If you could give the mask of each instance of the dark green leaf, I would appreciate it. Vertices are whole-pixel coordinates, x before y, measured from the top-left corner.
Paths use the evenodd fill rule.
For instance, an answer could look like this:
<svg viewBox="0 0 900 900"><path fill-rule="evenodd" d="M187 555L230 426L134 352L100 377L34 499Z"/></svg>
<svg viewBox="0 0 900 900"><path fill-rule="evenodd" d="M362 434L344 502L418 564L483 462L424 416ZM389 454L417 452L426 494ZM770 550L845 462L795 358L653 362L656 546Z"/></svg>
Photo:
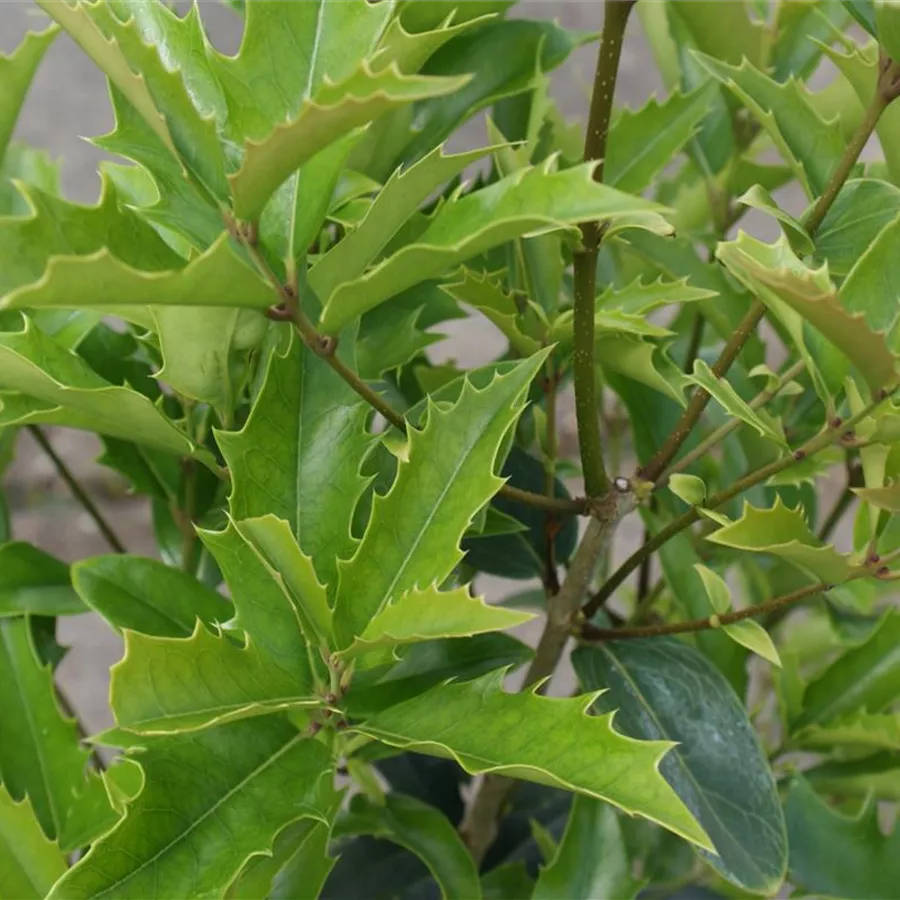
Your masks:
<svg viewBox="0 0 900 900"><path fill-rule="evenodd" d="M0 544L0 616L28 613L40 615L65 615L85 612L86 608L72 589L68 566L34 546L21 542Z"/></svg>

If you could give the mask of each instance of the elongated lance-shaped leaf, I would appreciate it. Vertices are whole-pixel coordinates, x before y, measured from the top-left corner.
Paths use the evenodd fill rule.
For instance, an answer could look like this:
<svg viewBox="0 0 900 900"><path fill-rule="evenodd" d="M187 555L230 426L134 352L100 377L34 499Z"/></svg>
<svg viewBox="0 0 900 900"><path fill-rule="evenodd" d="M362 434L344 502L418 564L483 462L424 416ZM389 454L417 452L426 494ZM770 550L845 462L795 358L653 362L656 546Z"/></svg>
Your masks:
<svg viewBox="0 0 900 900"><path fill-rule="evenodd" d="M897 360L874 316L870 322L870 308L885 308L881 298L867 303L864 311L850 311L843 305L844 291L838 294L828 275L827 266L814 270L808 268L795 256L784 236L773 244L767 244L742 232L736 240L718 244L716 257L738 278L779 314L779 302L787 305L812 325L853 363L874 391L895 386L897 379ZM891 294L891 302L896 304L896 297Z"/></svg>
<svg viewBox="0 0 900 900"><path fill-rule="evenodd" d="M832 545L824 545L810 530L801 507L788 508L779 497L771 508L760 509L745 502L741 517L709 534L706 539L718 544L743 550L769 553L787 560L829 584L838 584L857 574L859 569L848 557L839 553Z"/></svg>
<svg viewBox="0 0 900 900"><path fill-rule="evenodd" d="M44 54L58 32L58 28L52 27L38 33L29 31L19 46L10 55L0 54L0 135L0 161L3 160L23 102L36 70Z"/></svg>
<svg viewBox="0 0 900 900"><path fill-rule="evenodd" d="M415 283L440 274L452 266L497 245L520 236L564 228L584 220L616 220L632 216L645 217L649 227L669 228L658 214L664 207L595 182L591 176L595 164L589 163L561 171L549 171L546 167L523 169L485 188L465 195L444 205L414 242L400 249L357 280L341 285L328 299L322 312L321 326L330 333L335 333L354 318Z"/></svg>
<svg viewBox="0 0 900 900"><path fill-rule="evenodd" d="M235 625L244 631L243 643L228 635L214 635L199 619L190 638L165 638L125 631L125 657L111 669L111 704L119 726L134 731L161 734L201 728L249 716L256 716L281 708L315 705L313 669L298 615L279 578L244 539L233 523L224 532L202 532L203 542L215 558L231 590L236 614Z"/></svg>
<svg viewBox="0 0 900 900"><path fill-rule="evenodd" d="M711 98L716 89L710 82L687 94L675 93L661 103L652 97L640 110L623 109L614 119L610 127L604 169L604 182L623 191L639 192L646 188L693 135L702 119L707 115Z"/></svg>
<svg viewBox="0 0 900 900"><path fill-rule="evenodd" d="M739 419L753 428L762 436L783 447L788 446L779 421L769 418L765 414L753 409L735 390L725 378L716 376L705 361L699 359L695 361L690 380L711 395L729 415Z"/></svg>
<svg viewBox="0 0 900 900"><path fill-rule="evenodd" d="M291 821L306 817L328 822L334 807L330 753L324 744L307 738L281 717L272 716L252 722L236 722L197 734L174 736L153 741L136 759L144 770L146 785L117 827L92 845L90 852L56 884L49 896L57 900L99 898L219 897L251 855L269 852L276 834Z"/></svg>
<svg viewBox="0 0 900 900"><path fill-rule="evenodd" d="M100 813L110 812L102 785L96 775L87 771L88 752L80 747L76 723L63 717L58 707L50 666L40 663L33 641L28 616L0 619L0 678L4 687L0 717L0 779L13 799L18 801L27 795L45 835L72 850L66 828L74 809L83 802L89 803L100 797Z"/></svg>
<svg viewBox="0 0 900 900"><path fill-rule="evenodd" d="M668 280L661 275L654 281L642 282L640 276L628 285L618 288L610 284L597 298L598 310L615 309L625 313L643 315L657 308L671 304L694 302L711 298L716 296L716 291L693 284L686 277L675 280Z"/></svg>
<svg viewBox="0 0 900 900"><path fill-rule="evenodd" d="M25 613L44 615L64 615L85 612L86 608L72 589L68 566L33 545L22 542L12 542L0 545L0 616L17 615Z"/></svg>
<svg viewBox="0 0 900 900"><path fill-rule="evenodd" d="M792 725L795 730L812 724L825 723L857 711L880 712L896 700L900 692L900 616L896 610L889 610L878 627L865 642L845 653L808 685L804 693L802 711Z"/></svg>
<svg viewBox="0 0 900 900"><path fill-rule="evenodd" d="M37 402L18 411L14 395L0 399L0 425L45 421L45 413L53 421L95 431L181 455L193 453L194 448L188 437L171 423L147 397L127 387L112 385L94 372L81 358L58 345L26 319L24 330L19 332L0 332L0 390L20 392ZM207 459L205 452L197 451L198 458ZM60 410L64 415L56 417L55 410Z"/></svg>
<svg viewBox="0 0 900 900"><path fill-rule="evenodd" d="M312 98L304 103L294 118L278 125L264 139L247 141L241 166L237 172L228 176L236 215L243 218L255 219L275 190L292 172L326 146L359 125L366 124L391 109L423 98L450 93L466 83L469 76L450 78L402 75L394 65L374 74L364 61L355 73L337 84L325 83Z"/></svg>
<svg viewBox="0 0 900 900"><path fill-rule="evenodd" d="M85 604L102 616L114 627L164 637L187 637L193 632L197 619L207 623L225 622L233 616L233 607L229 601L188 574L152 559L126 554L111 554L82 559L72 567L72 580L76 591Z"/></svg>
<svg viewBox="0 0 900 900"><path fill-rule="evenodd" d="M4 786L0 785L0 883L3 896L23 900L42 900L57 879L66 871L65 859L58 846L44 835L27 798L15 803Z"/></svg>
<svg viewBox="0 0 900 900"><path fill-rule="evenodd" d="M433 192L438 187L455 177L467 166L490 152L490 147L458 154L445 155L443 146L439 146L412 166L395 171L376 197L362 222L313 265L308 274L309 284L324 303L339 285L357 278L404 223Z"/></svg>
<svg viewBox="0 0 900 900"><path fill-rule="evenodd" d="M392 600L417 587L442 582L463 555L458 544L473 516L503 484L493 472L501 442L523 408L525 391L546 357L546 350L517 365L506 375L497 375L485 389L477 390L467 380L457 403L446 411L431 403L424 429L410 431L408 461L401 461L389 494L375 497L367 530L352 560L339 562L339 580L335 606L335 632L339 648L347 647L355 637L362 634L370 620Z"/></svg>
<svg viewBox="0 0 900 900"><path fill-rule="evenodd" d="M367 835L388 840L406 848L417 855L428 866L445 900L456 898L479 900L481 892L477 871L471 855L456 830L442 812L419 799L396 792L387 793L383 805L375 804L363 794L352 797L348 810L337 819L334 831L335 838L350 835Z"/></svg>
<svg viewBox="0 0 900 900"><path fill-rule="evenodd" d="M87 255L106 248L110 254L128 265L152 271L178 268L184 265L184 260L168 247L153 229L132 212L119 206L117 192L105 177L102 181L100 200L96 206L82 206L69 203L37 189L20 184L19 189L31 210L30 215L0 217L0 251L5 261L0 274L0 296L41 278L50 257L58 255Z"/></svg>
<svg viewBox="0 0 900 900"><path fill-rule="evenodd" d="M503 670L468 682L441 684L413 698L378 712L354 728L388 744L433 755L454 758L470 773L496 772L578 792L610 802L632 814L641 815L710 850L709 838L659 773L659 762L672 744L667 741L639 741L626 737L612 728L612 715L588 716L586 710L596 698L595 694L568 699L551 699L529 692L508 695L502 689Z"/></svg>
<svg viewBox="0 0 900 900"><path fill-rule="evenodd" d="M643 640L607 642L597 646L582 646L572 656L582 686L609 688L597 704L602 709L617 709L616 721L625 733L636 738L679 742L662 760L661 773L707 832L713 846L701 854L730 881L746 889L768 895L776 892L784 876L788 852L784 823L774 779L757 736L738 697L717 668L693 647L669 638L652 638ZM728 742L720 740L721 734L728 734Z"/></svg>
<svg viewBox="0 0 900 900"><path fill-rule="evenodd" d="M385 607L371 619L363 632L343 654L349 657L379 646L392 646L442 638L467 637L477 633L500 630L516 626L532 619L532 614L486 605L482 599L472 597L466 587L444 592L433 586L426 589L413 589Z"/></svg>
<svg viewBox="0 0 900 900"><path fill-rule="evenodd" d="M152 271L138 269L123 262L106 248L85 255L51 257L41 278L8 293L2 303L4 308L39 308L43 307L96 308L142 305L238 307L264 309L278 302L275 290L239 257L229 236L223 232L211 247L185 265L173 269Z"/></svg>
<svg viewBox="0 0 900 900"><path fill-rule="evenodd" d="M357 543L350 532L350 518L368 482L360 473L360 466L372 443L364 428L369 410L347 384L295 338L285 355L274 354L271 358L264 386L241 432L216 432L216 438L232 474L232 491L229 501L232 516L237 520L271 514L288 522L303 552L311 557L322 580L332 584L336 581L336 560L350 556Z"/></svg>
<svg viewBox="0 0 900 900"><path fill-rule="evenodd" d="M805 95L805 88L792 77L782 83L774 81L745 59L740 66L733 66L698 51L695 56L706 70L734 93L759 121L789 164L811 198L822 193L844 150L844 140L834 121L828 122L822 120Z"/></svg>

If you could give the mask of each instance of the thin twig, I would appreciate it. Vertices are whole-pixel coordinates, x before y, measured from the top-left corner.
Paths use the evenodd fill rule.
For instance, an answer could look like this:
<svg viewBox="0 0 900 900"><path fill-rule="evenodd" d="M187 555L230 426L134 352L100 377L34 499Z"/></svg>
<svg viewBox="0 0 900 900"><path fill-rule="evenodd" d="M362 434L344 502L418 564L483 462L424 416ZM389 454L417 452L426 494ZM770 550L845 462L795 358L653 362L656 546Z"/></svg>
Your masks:
<svg viewBox="0 0 900 900"><path fill-rule="evenodd" d="M885 108L897 96L899 67L893 62L882 59L878 87L863 120L846 147L822 194L804 223L808 234L814 236L852 169ZM658 483L660 476L674 458L701 416L710 399L710 395L698 386L693 393L687 407L672 431L651 460L639 469L639 476ZM765 314L766 306L756 298L739 326L726 343L711 370L718 377L723 377Z"/></svg>
<svg viewBox="0 0 900 900"><path fill-rule="evenodd" d="M788 607L800 601L830 589L831 585L822 583L807 586L758 605L747 607L740 610L679 623L659 624L635 627L601 628L587 622L582 625L580 631L580 639L588 641L600 641L643 638L699 631L719 627L737 622L747 618L763 615Z"/></svg>
<svg viewBox="0 0 900 900"><path fill-rule="evenodd" d="M858 413L843 422L838 419L831 421L819 433L792 452L768 464L748 473L728 487L712 495L704 504L704 509L714 509L736 496L800 461L819 452L844 436L851 435L853 426L871 413L895 391L897 387L893 386L889 389L881 392L879 396ZM692 507L670 522L626 559L582 609L585 619L590 619L603 605L616 589L642 562L647 555L655 552L670 539L700 519L702 514L697 507Z"/></svg>
<svg viewBox="0 0 900 900"><path fill-rule="evenodd" d="M126 549L102 514L65 463L57 453L44 433L37 425L27 425L28 429L34 439L51 461L59 475L66 484L73 495L90 517L113 551L117 553L127 553Z"/></svg>

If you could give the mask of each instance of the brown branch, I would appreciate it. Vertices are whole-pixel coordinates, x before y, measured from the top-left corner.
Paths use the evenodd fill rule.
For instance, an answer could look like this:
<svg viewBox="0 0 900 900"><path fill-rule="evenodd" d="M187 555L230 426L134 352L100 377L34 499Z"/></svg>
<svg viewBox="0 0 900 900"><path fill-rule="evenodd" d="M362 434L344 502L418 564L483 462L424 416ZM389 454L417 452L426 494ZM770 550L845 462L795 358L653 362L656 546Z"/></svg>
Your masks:
<svg viewBox="0 0 900 900"><path fill-rule="evenodd" d="M788 607L807 598L831 589L832 585L821 583L805 587L758 605L747 607L737 611L679 623L671 623L636 627L600 628L586 621L581 627L579 636L582 640L593 641L601 641L627 639L634 639L692 632L715 628L734 623L747 618L768 614Z"/></svg>

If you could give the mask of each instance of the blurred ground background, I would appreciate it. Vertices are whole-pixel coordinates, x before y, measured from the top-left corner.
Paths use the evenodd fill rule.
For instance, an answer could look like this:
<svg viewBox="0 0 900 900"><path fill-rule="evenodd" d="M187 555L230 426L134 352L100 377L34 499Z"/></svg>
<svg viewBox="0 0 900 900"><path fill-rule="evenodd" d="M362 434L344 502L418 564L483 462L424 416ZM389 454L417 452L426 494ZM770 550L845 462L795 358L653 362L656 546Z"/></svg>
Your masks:
<svg viewBox="0 0 900 900"><path fill-rule="evenodd" d="M83 138L104 134L114 126L102 75L64 33L55 40L38 72L19 121L16 138L45 149L62 162L62 184L67 198L84 203L95 203L100 188L96 165L105 156ZM5 479L16 538L29 541L68 561L109 550L91 521L58 478L50 462L26 433L21 433L16 461ZM119 658L121 646L116 635L91 614L61 619L60 640L72 648L59 670L60 683L90 733L111 725L106 698L109 667ZM130 552L155 555L147 501L130 496L114 474L93 461L100 449L91 435L58 429L47 431L56 448L98 504ZM635 16L627 34L616 101L637 107L662 86ZM482 364L502 349L502 339L483 323L470 320L441 329L450 336L431 349L435 360L453 358L465 366ZM582 120L588 103L596 43L579 49L555 75L554 91L567 117ZM516 16L554 18L569 29L598 30L602 17L602 4L596 0L549 2L524 1L511 11ZM20 0L0 1L0 52L11 52L28 28L39 29L45 20L36 8ZM228 53L239 45L242 21L229 9L211 0L199 4L213 43ZM574 421L570 405L563 404L560 425L562 447L574 448ZM494 600L510 590L497 579L482 579L478 587ZM473 124L460 140L474 146L484 141L483 125ZM619 536L633 545L639 525L635 522Z"/></svg>

